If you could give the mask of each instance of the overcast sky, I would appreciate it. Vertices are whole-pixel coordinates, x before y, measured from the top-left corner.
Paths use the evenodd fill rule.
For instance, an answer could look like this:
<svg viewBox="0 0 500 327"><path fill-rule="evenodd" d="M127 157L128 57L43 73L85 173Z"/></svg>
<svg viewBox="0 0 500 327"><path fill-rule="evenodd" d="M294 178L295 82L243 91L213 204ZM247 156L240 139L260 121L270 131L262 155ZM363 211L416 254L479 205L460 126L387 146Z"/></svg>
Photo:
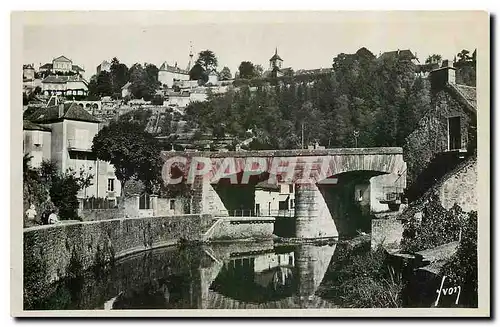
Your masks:
<svg viewBox="0 0 500 327"><path fill-rule="evenodd" d="M195 55L202 50L209 49L214 51L219 61L219 70L224 66L228 66L233 74L241 61L248 61L268 67L270 58L277 47L285 67L291 67L295 70L325 67L331 67L333 57L340 53L352 53L364 46L377 55L381 52L402 49L411 49L422 62L429 54L436 53L450 59L463 48L473 51L477 46L479 37L486 37L477 21L477 13L439 12L430 13L374 12L336 12L282 13L278 15L271 13L171 13L157 12L123 13L95 12L91 13L33 13L25 18L23 42L23 63L45 64L61 54L66 56L85 69L87 78L94 74L98 64L115 56L130 67L133 63L152 63L159 66L165 61L172 65L177 62L180 67L185 68L189 59L188 55L191 41Z"/></svg>

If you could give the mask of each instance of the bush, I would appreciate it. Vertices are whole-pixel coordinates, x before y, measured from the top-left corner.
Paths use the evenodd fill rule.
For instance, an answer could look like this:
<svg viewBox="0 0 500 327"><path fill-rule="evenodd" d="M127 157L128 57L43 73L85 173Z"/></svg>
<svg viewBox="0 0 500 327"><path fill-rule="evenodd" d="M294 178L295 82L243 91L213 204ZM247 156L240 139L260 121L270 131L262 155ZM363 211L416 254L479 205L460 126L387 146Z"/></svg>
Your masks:
<svg viewBox="0 0 500 327"><path fill-rule="evenodd" d="M403 285L401 281L391 277L385 263L387 256L386 252L382 248L372 251L368 249L350 250L346 248L344 253L338 255L334 264L329 267L324 279L328 281L321 286L324 290L320 296L331 299L342 307L357 308L393 308L402 307L402 301L401 292ZM337 248L344 245L337 244ZM328 275L334 275L329 278Z"/></svg>
<svg viewBox="0 0 500 327"><path fill-rule="evenodd" d="M70 175L57 176L53 181L50 190L50 195L52 200L57 207L59 211L59 219L64 220L78 219L78 215L77 211L79 203L78 204L77 194L80 189L77 178L73 175L69 174Z"/></svg>
<svg viewBox="0 0 500 327"><path fill-rule="evenodd" d="M434 195L427 203L421 212L421 221L416 217L409 217L404 226L403 238L401 242L401 247L403 251L412 252L416 252L438 246L458 240L461 222L461 219L465 214L457 204L449 210L442 207L437 195Z"/></svg>
<svg viewBox="0 0 500 327"><path fill-rule="evenodd" d="M456 253L443 267L441 271L441 275L450 277L453 281L454 280L463 288L461 298L461 304L470 307L477 307L478 303L478 285L477 280L478 276L477 267L477 212L473 212L469 213L462 226L461 239Z"/></svg>

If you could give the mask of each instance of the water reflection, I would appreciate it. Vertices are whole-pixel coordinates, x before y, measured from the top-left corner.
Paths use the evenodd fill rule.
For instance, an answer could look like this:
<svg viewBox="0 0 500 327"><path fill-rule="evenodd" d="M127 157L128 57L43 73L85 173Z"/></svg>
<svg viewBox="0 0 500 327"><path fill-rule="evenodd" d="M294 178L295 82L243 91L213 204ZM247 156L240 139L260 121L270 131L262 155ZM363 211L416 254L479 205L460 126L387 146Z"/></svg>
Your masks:
<svg viewBox="0 0 500 327"><path fill-rule="evenodd" d="M102 309L106 310L129 309L222 309L309 308L336 307L329 301L318 297L315 293L322 281L336 248L335 244L320 246L309 245L279 246L269 243L229 243L179 248L165 248L138 254L119 261L109 270L105 272L88 271L77 281L62 281L54 286L50 296L25 304L25 309Z"/></svg>

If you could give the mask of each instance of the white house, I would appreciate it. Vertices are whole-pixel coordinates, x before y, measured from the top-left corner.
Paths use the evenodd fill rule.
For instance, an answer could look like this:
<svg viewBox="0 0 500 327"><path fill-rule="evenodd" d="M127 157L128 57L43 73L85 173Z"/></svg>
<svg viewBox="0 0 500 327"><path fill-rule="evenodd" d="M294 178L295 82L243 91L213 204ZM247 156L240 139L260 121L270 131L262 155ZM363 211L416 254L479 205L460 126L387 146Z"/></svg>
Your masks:
<svg viewBox="0 0 500 327"><path fill-rule="evenodd" d="M33 113L24 124L23 130L24 136L24 153L30 153L35 159L32 164L39 165L43 159L54 161L61 172L66 172L70 169L78 173L82 168L93 175L92 185L78 194L79 198L90 197L106 198L114 201L121 191L121 186L114 173L115 169L111 164L97 159L91 148L94 136L98 133L100 126L99 121L77 103L73 102L40 108Z"/></svg>
<svg viewBox="0 0 500 327"><path fill-rule="evenodd" d="M66 73L71 72L77 74L81 74L85 72L85 70L78 66L73 64L72 60L64 56L60 56L54 59L53 59L52 63L47 63L39 67L39 71L43 72L44 71L49 71L53 73L61 72L62 73Z"/></svg>
<svg viewBox="0 0 500 327"><path fill-rule="evenodd" d="M174 84L174 82L181 81L186 81L190 80L188 71L177 67L177 62L174 66L170 66L166 61L160 66L158 73L158 80L162 85L166 85L171 88Z"/></svg>
<svg viewBox="0 0 500 327"><path fill-rule="evenodd" d="M86 80L82 77L78 75L68 76L59 76L51 75L42 80L41 84L42 92L46 95L54 95L52 94L70 96L75 95L79 95L83 96L88 94L88 84Z"/></svg>
<svg viewBox="0 0 500 327"><path fill-rule="evenodd" d="M207 83L214 85L217 85L218 81L218 75L216 71L212 70L209 74Z"/></svg>

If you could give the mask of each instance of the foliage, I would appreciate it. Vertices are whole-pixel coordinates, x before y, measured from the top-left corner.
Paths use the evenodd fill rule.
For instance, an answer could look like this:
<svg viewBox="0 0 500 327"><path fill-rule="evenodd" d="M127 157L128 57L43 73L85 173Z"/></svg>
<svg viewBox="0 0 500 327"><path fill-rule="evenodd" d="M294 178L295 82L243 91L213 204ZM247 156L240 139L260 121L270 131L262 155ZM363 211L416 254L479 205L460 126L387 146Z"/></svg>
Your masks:
<svg viewBox="0 0 500 327"><path fill-rule="evenodd" d="M342 248L344 254L336 259L334 264L330 265L323 279L329 282L321 284L321 297L331 299L343 307L354 308L395 308L402 307L402 300L401 293L402 285L401 281L392 279L385 264L387 254L382 248L372 251L364 249L357 249L351 250ZM338 244L337 247L342 247L344 244Z"/></svg>
<svg viewBox="0 0 500 327"><path fill-rule="evenodd" d="M164 101L164 100L163 96L159 95L155 95L151 101L151 104L154 105L159 105L159 106L163 105Z"/></svg>
<svg viewBox="0 0 500 327"><path fill-rule="evenodd" d="M79 182L78 178L73 174L68 174L60 176L58 175L52 177L52 183L50 189L50 197L55 205L58 209L58 215L60 219L78 219L78 215L77 211L79 203L78 204L77 194L80 189Z"/></svg>
<svg viewBox="0 0 500 327"><path fill-rule="evenodd" d="M156 90L162 85L158 80L158 69L155 65L151 64L147 64L143 65L136 63L131 67L129 71L130 81L130 90L135 99L144 99L146 102L152 99L154 95Z"/></svg>
<svg viewBox="0 0 500 327"><path fill-rule="evenodd" d="M129 79L129 74L127 66L124 64L120 63L118 59L115 56L112 60L111 65L110 72L106 71L102 71L98 74L92 76L89 82L88 88L89 90L89 97L93 100L98 100L104 96L112 96L121 95L121 88L126 84Z"/></svg>
<svg viewBox="0 0 500 327"><path fill-rule="evenodd" d="M433 55L429 55L425 62L425 64L437 63L441 62L442 58L442 56L438 54L431 54Z"/></svg>
<svg viewBox="0 0 500 327"><path fill-rule="evenodd" d="M436 194L433 196L422 209L420 219L418 214L408 218L404 225L403 238L401 242L401 247L403 251L416 252L434 247L458 240L461 224L461 218L464 214L460 207L456 205L449 210L442 207Z"/></svg>
<svg viewBox="0 0 500 327"><path fill-rule="evenodd" d="M23 161L23 184L24 210L26 211L30 204L34 204L37 215L36 219L39 223L43 222L47 215L54 210L58 211L59 219L63 220L68 219L78 219L77 213L78 205L77 194L81 189L85 189L92 184L93 175L90 171L80 170L79 174L71 170L64 173L59 172L55 163L51 161L42 161L40 167L35 169L30 166L30 156L24 154Z"/></svg>
<svg viewBox="0 0 500 327"><path fill-rule="evenodd" d="M478 303L478 278L477 237L477 212L474 211L469 213L463 222L461 238L456 254L443 266L441 273L443 276L447 276L456 281L457 285L461 285L463 294L461 297L461 303L468 307L477 307Z"/></svg>
<svg viewBox="0 0 500 327"><path fill-rule="evenodd" d="M249 61L242 61L240 64L238 69L239 73L239 78L248 79L252 79L252 78L257 76L255 66Z"/></svg>
<svg viewBox="0 0 500 327"><path fill-rule="evenodd" d="M315 75L285 76L275 79L262 78L238 79L232 84L237 88L222 95L210 95L207 102L192 104L186 108L186 120L206 132L214 130L216 126L224 126L224 133L238 139L247 129L253 129L256 134L256 138L253 143L254 149L292 149L301 147L302 126L304 126L304 142L305 146L316 141L321 145L332 147L351 147L355 145L353 134L355 130L359 131L358 147L387 146L403 146L405 138L415 127L421 117L430 107L429 82L415 75L415 66L410 62L393 58L378 60L366 49L361 49L355 54L341 54L333 59L334 73L324 73ZM242 78L247 77L245 69L237 74ZM256 87L251 92L249 87Z"/></svg>
<svg viewBox="0 0 500 327"><path fill-rule="evenodd" d="M113 91L112 78L110 73L106 71L102 71L97 75L91 77L88 87L89 91L89 95L98 97L99 98L103 96L110 96Z"/></svg>
<svg viewBox="0 0 500 327"><path fill-rule="evenodd" d="M111 71L112 85L112 90L113 94L121 94L121 88L128 82L129 78L129 72L128 67L124 64L119 62L119 61L115 56L111 62L110 73Z"/></svg>
<svg viewBox="0 0 500 327"><path fill-rule="evenodd" d="M232 77L232 75L230 70L226 65L220 72L220 80L230 80Z"/></svg>
<svg viewBox="0 0 500 327"><path fill-rule="evenodd" d="M204 71L211 71L216 69L218 65L218 61L216 55L210 50L203 50L205 51L201 51L198 55L198 59L196 60L196 64L200 64Z"/></svg>
<svg viewBox="0 0 500 327"><path fill-rule="evenodd" d="M112 123L100 130L98 134L94 137L92 149L100 160L107 161L115 166L115 173L120 182L123 187L133 176L146 184L146 188L149 192L157 185L161 177L161 166L160 149L157 140L149 133L145 131L143 126L132 121L124 121L120 120Z"/></svg>
<svg viewBox="0 0 500 327"><path fill-rule="evenodd" d="M201 64L196 63L191 69L189 73L190 79L191 80L196 80L201 81L205 84L208 80L208 75L207 71L203 68Z"/></svg>

